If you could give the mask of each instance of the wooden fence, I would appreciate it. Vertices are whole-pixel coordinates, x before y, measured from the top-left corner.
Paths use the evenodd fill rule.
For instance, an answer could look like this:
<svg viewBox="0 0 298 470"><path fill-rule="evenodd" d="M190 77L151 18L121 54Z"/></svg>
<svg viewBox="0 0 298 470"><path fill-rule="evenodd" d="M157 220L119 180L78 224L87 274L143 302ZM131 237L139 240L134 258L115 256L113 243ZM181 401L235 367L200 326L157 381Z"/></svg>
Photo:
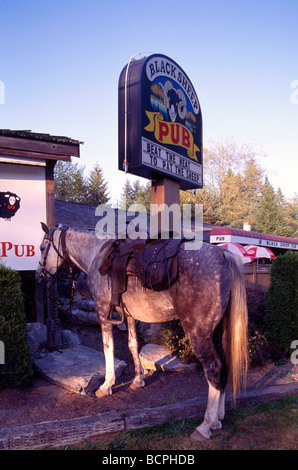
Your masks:
<svg viewBox="0 0 298 470"><path fill-rule="evenodd" d="M271 265L263 265L255 263L251 265L244 265L244 274L246 287L251 289L258 290L264 292L268 290L270 283L270 269Z"/></svg>

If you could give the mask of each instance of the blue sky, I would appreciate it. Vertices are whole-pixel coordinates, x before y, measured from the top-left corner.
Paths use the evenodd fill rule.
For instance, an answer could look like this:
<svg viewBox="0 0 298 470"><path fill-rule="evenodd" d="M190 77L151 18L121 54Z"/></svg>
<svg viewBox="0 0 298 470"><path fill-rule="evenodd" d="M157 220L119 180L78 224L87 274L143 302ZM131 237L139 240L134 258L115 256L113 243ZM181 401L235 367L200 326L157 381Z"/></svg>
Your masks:
<svg viewBox="0 0 298 470"><path fill-rule="evenodd" d="M114 202L118 199L127 176L118 170L118 79L122 69L133 55L140 51L150 51L167 55L177 62L190 78L199 98L203 117L203 143L206 148L212 140L219 141L232 138L240 144L251 144L260 152L260 165L267 170L269 179L276 189L280 187L286 198L297 194L298 118L298 91L290 86L298 78L298 0L253 0L249 2L241 0L191 0L184 2L173 0L168 2L133 0L0 0L0 83L5 90L4 99L0 97L0 128L23 129L71 137L82 141L80 164L85 165L87 172L98 162L102 168Z"/></svg>

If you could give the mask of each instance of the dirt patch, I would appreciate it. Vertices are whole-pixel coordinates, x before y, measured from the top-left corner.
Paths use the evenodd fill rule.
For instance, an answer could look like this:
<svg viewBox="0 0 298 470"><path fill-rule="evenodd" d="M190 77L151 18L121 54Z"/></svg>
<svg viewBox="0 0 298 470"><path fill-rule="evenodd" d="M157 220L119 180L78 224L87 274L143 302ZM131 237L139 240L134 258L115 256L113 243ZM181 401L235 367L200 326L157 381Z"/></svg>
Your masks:
<svg viewBox="0 0 298 470"><path fill-rule="evenodd" d="M0 392L0 427L19 426L25 424L31 424L50 420L72 418L96 414L111 410L122 411L129 407L137 406L156 407L195 398L207 398L208 387L202 370L175 372L150 372L145 379L146 385L143 389L133 390L129 387L134 376L134 368L132 358L127 347L127 332L114 327L115 356L127 363L127 367L121 377L119 377L113 389L113 396L98 398L90 396L81 396L49 383L37 376L33 380L31 385L24 390L8 389ZM298 367L289 362L279 367L271 363L261 366L250 368L248 372L247 388L257 390L267 386L298 382ZM84 345L102 350L100 327L81 327L77 326L71 328L78 333ZM140 349L144 343L140 341Z"/></svg>

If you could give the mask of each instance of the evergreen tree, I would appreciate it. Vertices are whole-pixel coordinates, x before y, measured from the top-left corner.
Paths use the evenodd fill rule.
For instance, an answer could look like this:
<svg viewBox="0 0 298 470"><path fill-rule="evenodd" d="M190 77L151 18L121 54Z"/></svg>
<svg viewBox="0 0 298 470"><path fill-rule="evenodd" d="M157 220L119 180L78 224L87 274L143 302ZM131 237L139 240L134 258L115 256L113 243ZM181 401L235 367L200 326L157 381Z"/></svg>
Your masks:
<svg viewBox="0 0 298 470"><path fill-rule="evenodd" d="M88 193L86 198L85 203L96 206L100 204L107 204L109 200L107 184L104 180L103 176L103 172L98 163L96 163L93 170L90 173L87 183Z"/></svg>
<svg viewBox="0 0 298 470"><path fill-rule="evenodd" d="M210 224L218 224L218 216L217 212L219 204L217 195L212 191L206 187L198 190L196 192L195 204L203 204L203 222Z"/></svg>
<svg viewBox="0 0 298 470"><path fill-rule="evenodd" d="M150 211L151 195L151 182L149 182L143 186L141 184L139 180L136 180L132 186L128 179L122 190L121 198L119 204L119 209L124 210L135 204L142 204L146 208L148 215Z"/></svg>
<svg viewBox="0 0 298 470"><path fill-rule="evenodd" d="M86 182L84 178L84 167L79 167L78 163L58 161L56 165L54 170L55 186L55 198L63 200L69 202L73 202L84 203L86 199L87 195L87 186Z"/></svg>
<svg viewBox="0 0 298 470"><path fill-rule="evenodd" d="M284 220L281 206L278 202L278 199L273 187L269 181L267 177L266 179L263 190L255 216L254 230L263 233L281 235L284 227Z"/></svg>
<svg viewBox="0 0 298 470"><path fill-rule="evenodd" d="M133 189L129 180L127 179L123 187L121 196L119 204L119 209L126 210L126 208L133 204L134 203L133 198L134 200L134 194Z"/></svg>
<svg viewBox="0 0 298 470"><path fill-rule="evenodd" d="M287 236L291 237L298 238L298 196L296 193L295 196L287 202L285 210L285 215L287 223L287 227L289 235Z"/></svg>
<svg viewBox="0 0 298 470"><path fill-rule="evenodd" d="M133 185L134 197L133 204L142 204L146 208L148 215L150 211L151 197L151 182L146 183L145 185L141 185L141 184L138 179Z"/></svg>
<svg viewBox="0 0 298 470"><path fill-rule="evenodd" d="M282 193L280 188L278 188L276 195L279 206L282 213L282 217L280 230L280 234L288 237L292 237L297 238L298 234L298 198L297 194L292 200L286 200Z"/></svg>
<svg viewBox="0 0 298 470"><path fill-rule="evenodd" d="M58 161L54 169L55 187L55 198L70 202L74 202L94 205L105 204L108 202L109 198L107 190L107 184L104 180L102 170L97 163L87 179L84 175L84 166L79 167L78 163Z"/></svg>

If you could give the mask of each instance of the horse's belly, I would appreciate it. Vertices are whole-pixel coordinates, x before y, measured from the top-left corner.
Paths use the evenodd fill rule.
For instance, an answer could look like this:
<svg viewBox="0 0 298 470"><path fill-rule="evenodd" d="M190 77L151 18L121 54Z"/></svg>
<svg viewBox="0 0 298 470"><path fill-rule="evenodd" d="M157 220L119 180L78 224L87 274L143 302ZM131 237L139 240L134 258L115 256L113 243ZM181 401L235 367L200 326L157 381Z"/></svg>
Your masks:
<svg viewBox="0 0 298 470"><path fill-rule="evenodd" d="M168 291L158 292L145 289L135 283L134 279L128 281L127 291L122 296L126 308L131 316L135 319L143 322L156 323L166 322L175 319L176 317L172 302Z"/></svg>

